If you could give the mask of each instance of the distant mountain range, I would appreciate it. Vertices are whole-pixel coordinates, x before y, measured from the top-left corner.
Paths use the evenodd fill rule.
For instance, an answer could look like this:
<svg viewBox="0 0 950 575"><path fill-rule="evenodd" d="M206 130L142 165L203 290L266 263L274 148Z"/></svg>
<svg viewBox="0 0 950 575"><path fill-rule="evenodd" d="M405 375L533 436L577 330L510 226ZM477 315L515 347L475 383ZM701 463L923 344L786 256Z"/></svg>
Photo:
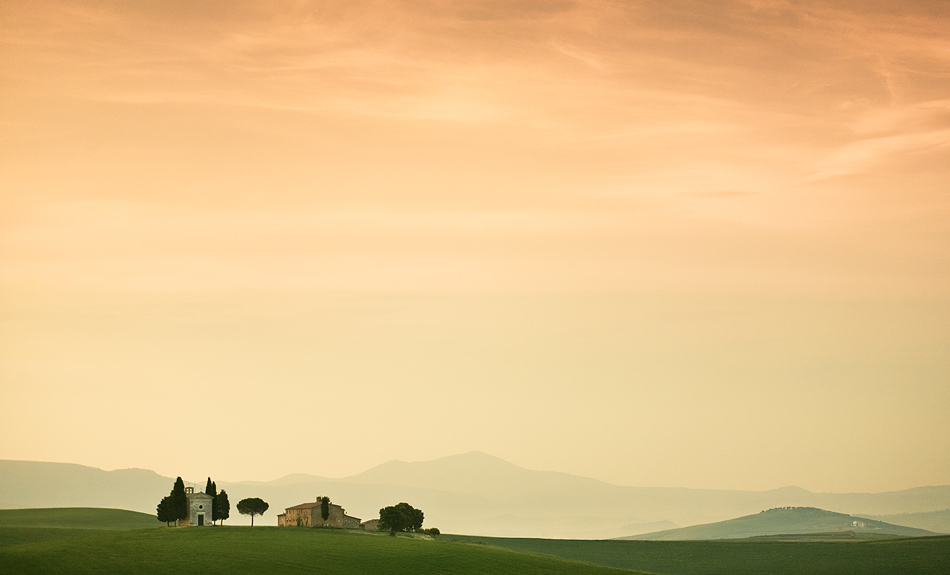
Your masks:
<svg viewBox="0 0 950 575"><path fill-rule="evenodd" d="M626 540L698 540L735 539L782 535L800 535L831 534L849 532L874 535L885 535L909 537L937 535L933 532L815 508L801 507L787 507L767 510L759 513L724 521L619 538Z"/></svg>
<svg viewBox="0 0 950 575"><path fill-rule="evenodd" d="M286 507L313 500L324 493L343 506L348 514L366 519L376 517L381 507L405 501L425 511L425 525L438 527L444 532L491 536L595 539L627 536L687 525L695 525L726 520L777 507L816 507L864 517L931 512L950 508L950 486L922 487L903 491L871 494L814 493L795 487L766 491L715 490L618 486L598 480L561 473L529 470L478 451L424 462L391 461L350 477L334 479L296 473L270 482L229 482L214 476L218 489L227 489L232 506L230 524L243 524L246 519L235 511L236 502L245 497L260 497L271 504L268 513L254 522L276 524L276 515ZM171 490L174 479L141 469L106 471L81 465L0 460L0 508L73 507L111 507L154 513L158 501ZM950 516L932 516L929 530L950 533ZM203 488L205 478L185 478Z"/></svg>

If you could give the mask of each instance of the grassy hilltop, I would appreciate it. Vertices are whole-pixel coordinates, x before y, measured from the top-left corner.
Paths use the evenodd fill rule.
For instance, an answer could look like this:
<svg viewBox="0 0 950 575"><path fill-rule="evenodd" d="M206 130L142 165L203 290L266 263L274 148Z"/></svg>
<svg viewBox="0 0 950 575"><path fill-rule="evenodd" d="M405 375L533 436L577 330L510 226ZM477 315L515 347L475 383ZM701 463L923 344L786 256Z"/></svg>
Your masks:
<svg viewBox="0 0 950 575"><path fill-rule="evenodd" d="M0 510L0 528L15 527L79 529L118 530L157 528L163 525L154 516L138 512L119 509L87 508L45 508L43 509L16 509Z"/></svg>
<svg viewBox="0 0 950 575"><path fill-rule="evenodd" d="M950 573L950 536L851 542L702 541L657 541L510 539L444 535L435 541L354 531L265 527L152 528L159 523L152 516L107 509L45 509L41 510L0 510L0 573L35 574L163 574L198 573L234 575L275 572L289 575L318 572L330 575L384 574L603 575L639 572L674 575L852 575L888 575L896 573L934 575ZM135 528L145 519L150 528Z"/></svg>
<svg viewBox="0 0 950 575"><path fill-rule="evenodd" d="M619 538L625 540L653 540L657 541L735 539L766 536L849 533L853 536L869 538L884 537L914 537L938 535L930 531L886 523L881 521L814 508L793 507L772 509L758 513L715 523L699 525Z"/></svg>

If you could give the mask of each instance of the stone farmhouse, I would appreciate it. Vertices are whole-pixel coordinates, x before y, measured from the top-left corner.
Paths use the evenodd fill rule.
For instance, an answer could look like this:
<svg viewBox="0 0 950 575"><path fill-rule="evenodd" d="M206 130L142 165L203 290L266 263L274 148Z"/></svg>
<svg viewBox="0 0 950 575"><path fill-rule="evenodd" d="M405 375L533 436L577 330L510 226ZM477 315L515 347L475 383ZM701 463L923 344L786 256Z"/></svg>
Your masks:
<svg viewBox="0 0 950 575"><path fill-rule="evenodd" d="M188 506L188 517L180 521L180 526L203 526L210 523L212 518L212 504L213 500L212 496L202 492L195 492L194 487L186 487L185 490Z"/></svg>
<svg viewBox="0 0 950 575"><path fill-rule="evenodd" d="M361 530L370 531L378 531L379 519L371 519L361 523L359 527Z"/></svg>
<svg viewBox="0 0 950 575"><path fill-rule="evenodd" d="M321 499L317 498L316 502L303 503L292 507L286 508L284 513L277 515L279 527L293 526L314 527L329 527L349 529L360 529L360 519L345 514L345 509L335 504L329 504L329 516L325 523L321 514Z"/></svg>

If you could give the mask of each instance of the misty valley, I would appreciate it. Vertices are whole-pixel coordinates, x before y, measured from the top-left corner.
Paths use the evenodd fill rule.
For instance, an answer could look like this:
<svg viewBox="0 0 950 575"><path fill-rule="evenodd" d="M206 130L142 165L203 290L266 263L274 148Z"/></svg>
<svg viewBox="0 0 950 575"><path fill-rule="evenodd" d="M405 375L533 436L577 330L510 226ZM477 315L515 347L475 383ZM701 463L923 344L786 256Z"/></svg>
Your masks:
<svg viewBox="0 0 950 575"><path fill-rule="evenodd" d="M199 565L239 573L255 571L248 565L279 564L288 572L309 572L314 561L333 566L333 573L405 572L491 573L596 573L608 568L671 574L712 573L944 573L950 564L950 486L874 494L813 493L793 488L762 492L640 488L618 486L578 476L528 470L487 454L475 452L424 462L390 461L352 477L333 479L296 474L268 482L215 482L209 477L203 487L142 470L105 471L78 465L0 460L0 571L30 573L126 572L142 569L158 573ZM229 513L228 492L241 514ZM168 507L183 508L180 516L169 515Z"/></svg>

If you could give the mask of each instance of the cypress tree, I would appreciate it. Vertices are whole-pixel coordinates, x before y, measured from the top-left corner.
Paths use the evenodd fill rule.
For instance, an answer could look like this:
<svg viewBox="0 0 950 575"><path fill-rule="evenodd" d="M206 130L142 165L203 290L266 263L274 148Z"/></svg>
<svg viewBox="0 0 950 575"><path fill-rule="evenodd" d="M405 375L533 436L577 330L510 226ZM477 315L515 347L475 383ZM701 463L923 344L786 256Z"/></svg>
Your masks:
<svg viewBox="0 0 950 575"><path fill-rule="evenodd" d="M180 520L188 518L188 503L184 485L182 478L179 476L176 480L171 494L172 512L175 519Z"/></svg>
<svg viewBox="0 0 950 575"><path fill-rule="evenodd" d="M215 499L214 508L218 518L223 524L223 521L229 518L230 505L226 491L223 488Z"/></svg>
<svg viewBox="0 0 950 575"><path fill-rule="evenodd" d="M205 493L212 496L212 525L218 520L218 496L215 482L211 481L209 477L209 483L206 489Z"/></svg>
<svg viewBox="0 0 950 575"><path fill-rule="evenodd" d="M329 516L329 508L330 500L328 496L323 496L321 503L321 516L324 522L325 527Z"/></svg>

